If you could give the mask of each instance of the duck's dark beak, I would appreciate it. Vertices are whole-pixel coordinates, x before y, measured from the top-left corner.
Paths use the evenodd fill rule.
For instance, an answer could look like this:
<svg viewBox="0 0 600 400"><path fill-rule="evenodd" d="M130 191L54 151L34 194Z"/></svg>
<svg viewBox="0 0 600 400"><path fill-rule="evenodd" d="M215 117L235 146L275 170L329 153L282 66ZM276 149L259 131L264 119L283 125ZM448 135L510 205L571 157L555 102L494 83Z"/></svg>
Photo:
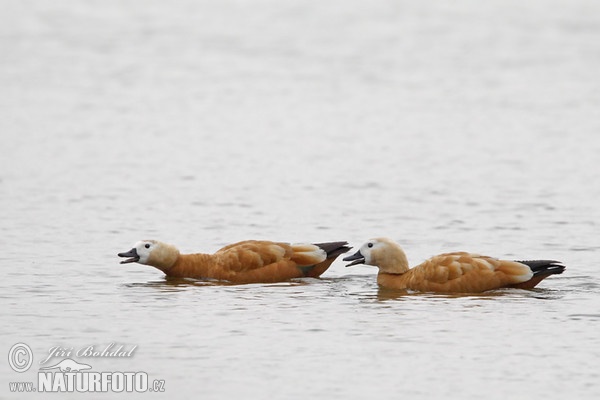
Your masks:
<svg viewBox="0 0 600 400"><path fill-rule="evenodd" d="M129 258L120 262L122 264L130 263L139 261L140 258L135 248L134 248L127 252L118 253L119 258L120 257L129 257Z"/></svg>
<svg viewBox="0 0 600 400"><path fill-rule="evenodd" d="M364 264L365 260L364 256L361 253L359 249L356 253L347 257L343 258L343 261L354 261L349 264L345 266L348 267L359 264Z"/></svg>

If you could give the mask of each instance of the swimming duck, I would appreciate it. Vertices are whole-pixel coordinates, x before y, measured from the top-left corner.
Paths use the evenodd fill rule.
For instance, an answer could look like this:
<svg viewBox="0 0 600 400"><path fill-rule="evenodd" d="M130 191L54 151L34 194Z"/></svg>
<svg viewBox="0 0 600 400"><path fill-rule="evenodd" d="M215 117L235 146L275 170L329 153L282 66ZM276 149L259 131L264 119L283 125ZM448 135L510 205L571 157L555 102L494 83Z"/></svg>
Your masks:
<svg viewBox="0 0 600 400"><path fill-rule="evenodd" d="M500 260L495 258L464 252L445 253L433 257L410 269L405 252L398 244L387 238L376 238L368 241L354 254L343 259L345 261L353 261L348 266L359 264L368 264L379 268L377 279L378 284L382 287L396 289L404 289L427 292L453 293L475 293L499 288L512 287L526 289L532 289L543 279L554 274L560 274L566 269L560 262L549 260L515 261Z"/></svg>
<svg viewBox="0 0 600 400"><path fill-rule="evenodd" d="M273 283L301 277L318 277L325 272L337 257L351 249L345 241L314 244L290 244L277 242L250 240L225 246L213 254L181 254L175 246L154 240L146 240L136 243L130 251L117 254L125 259L120 264L135 262L155 267L171 277L225 280L234 283Z"/></svg>

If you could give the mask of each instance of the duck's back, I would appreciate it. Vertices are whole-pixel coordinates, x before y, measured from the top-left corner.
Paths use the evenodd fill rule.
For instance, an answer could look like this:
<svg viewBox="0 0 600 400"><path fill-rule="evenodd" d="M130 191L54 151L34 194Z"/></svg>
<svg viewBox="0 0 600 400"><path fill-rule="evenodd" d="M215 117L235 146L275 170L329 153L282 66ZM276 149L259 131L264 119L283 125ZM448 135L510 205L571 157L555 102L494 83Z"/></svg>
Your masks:
<svg viewBox="0 0 600 400"><path fill-rule="evenodd" d="M500 260L490 257L463 252L441 254L431 258L401 275L381 274L378 278L378 283L383 286L420 291L447 293L457 293L481 292L498 288L505 287L527 281L534 275L527 265L512 261Z"/></svg>

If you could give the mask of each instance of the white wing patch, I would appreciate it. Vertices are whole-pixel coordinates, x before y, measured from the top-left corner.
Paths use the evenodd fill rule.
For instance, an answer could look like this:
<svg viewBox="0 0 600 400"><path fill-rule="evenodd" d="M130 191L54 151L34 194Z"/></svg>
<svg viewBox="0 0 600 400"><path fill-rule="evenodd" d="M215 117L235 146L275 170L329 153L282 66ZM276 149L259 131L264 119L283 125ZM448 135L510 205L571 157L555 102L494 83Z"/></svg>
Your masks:
<svg viewBox="0 0 600 400"><path fill-rule="evenodd" d="M297 244L292 244L291 246L294 252L293 259L301 265L312 265L317 264L322 262L327 259L327 254L324 250L317 246L312 244L299 243Z"/></svg>

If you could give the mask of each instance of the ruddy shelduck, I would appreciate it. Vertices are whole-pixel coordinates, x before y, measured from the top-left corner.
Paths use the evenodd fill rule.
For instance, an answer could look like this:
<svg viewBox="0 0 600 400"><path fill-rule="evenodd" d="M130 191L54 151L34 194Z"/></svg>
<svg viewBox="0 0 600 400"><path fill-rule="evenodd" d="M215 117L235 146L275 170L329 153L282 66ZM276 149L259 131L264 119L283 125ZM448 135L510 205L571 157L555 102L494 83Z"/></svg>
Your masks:
<svg viewBox="0 0 600 400"><path fill-rule="evenodd" d="M136 243L130 251L117 254L126 258L121 264L136 262L155 267L170 277L208 279L227 281L234 283L274 283L302 277L318 277L325 272L337 257L351 249L345 241L314 244L290 244L278 242L250 240L232 244L222 248L213 254L181 254L175 246L154 240L146 240Z"/></svg>
<svg viewBox="0 0 600 400"><path fill-rule="evenodd" d="M433 257L410 269L407 258L402 248L395 242L387 238L378 238L368 241L354 254L343 259L352 262L346 266L365 264L375 266L379 268L377 279L379 286L386 288L428 292L451 293L476 293L495 289L512 287L526 289L532 289L543 279L554 274L561 274L565 268L560 262L548 260L514 261L502 260L486 256L464 252L445 253Z"/></svg>

